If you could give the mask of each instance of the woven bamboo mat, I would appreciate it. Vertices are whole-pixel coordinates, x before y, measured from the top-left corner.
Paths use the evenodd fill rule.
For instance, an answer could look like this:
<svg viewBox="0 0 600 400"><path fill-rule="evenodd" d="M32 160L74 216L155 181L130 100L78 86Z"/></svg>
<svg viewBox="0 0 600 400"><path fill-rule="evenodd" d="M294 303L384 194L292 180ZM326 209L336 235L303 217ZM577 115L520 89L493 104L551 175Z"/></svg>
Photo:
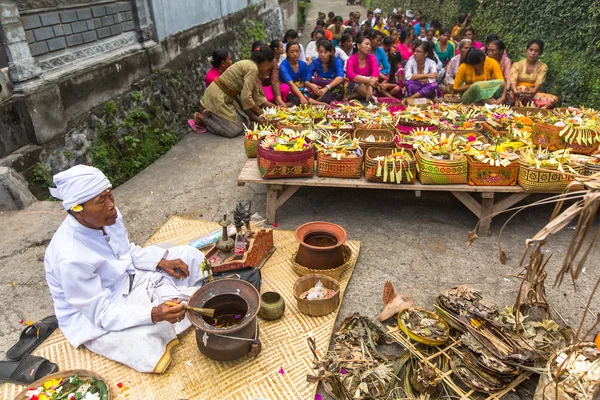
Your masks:
<svg viewBox="0 0 600 400"><path fill-rule="evenodd" d="M321 354L326 351L333 331L337 312L321 317L310 317L299 312L292 291L293 285L298 276L293 270L291 257L298 248L292 231L274 230L274 239L277 249L262 269L263 280L261 292L275 290L284 297L286 304L285 315L279 320L270 322L259 320L263 350L257 359L243 359L232 362L215 362L204 357L197 348L194 329L192 328L180 335L181 344L175 347L172 353L173 361L166 373L161 375L139 373L123 365L94 354L83 347L75 350L58 330L33 353L59 364L60 370L81 369L92 370L105 378L108 382L114 399L143 400L211 399L230 400L259 398L273 400L313 400L318 386L306 382L306 375L311 372L312 358L306 340L309 333L313 334ZM166 242L176 244L187 244L196 237L220 227L215 223L173 217L152 236L147 244ZM341 299L355 266L360 247L360 241L347 241L352 253L352 261L340 277ZM0 389L0 399L13 399L24 387L6 383ZM284 373L279 373L281 367Z"/></svg>

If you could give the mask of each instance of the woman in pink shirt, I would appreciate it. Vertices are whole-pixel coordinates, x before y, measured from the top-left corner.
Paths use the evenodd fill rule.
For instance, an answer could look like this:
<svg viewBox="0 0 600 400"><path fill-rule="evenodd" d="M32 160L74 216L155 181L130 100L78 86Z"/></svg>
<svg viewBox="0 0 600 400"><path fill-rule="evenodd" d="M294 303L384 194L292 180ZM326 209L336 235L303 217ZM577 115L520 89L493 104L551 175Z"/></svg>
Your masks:
<svg viewBox="0 0 600 400"><path fill-rule="evenodd" d="M374 54L371 54L371 45L369 37L359 37L355 43L354 54L347 59L346 72L349 82L347 92L352 94L347 99L353 99L358 97L362 97L369 101L373 98L373 89L378 86L379 68L377 60Z"/></svg>
<svg viewBox="0 0 600 400"><path fill-rule="evenodd" d="M232 60L230 54L225 48L219 48L213 51L211 63L212 67L207 73L205 77L205 87L207 87L228 68L232 65Z"/></svg>
<svg viewBox="0 0 600 400"><path fill-rule="evenodd" d="M413 55L412 43L414 36L411 28L407 28L402 30L400 34L400 44L396 47L396 51L400 53L402 57L405 62Z"/></svg>

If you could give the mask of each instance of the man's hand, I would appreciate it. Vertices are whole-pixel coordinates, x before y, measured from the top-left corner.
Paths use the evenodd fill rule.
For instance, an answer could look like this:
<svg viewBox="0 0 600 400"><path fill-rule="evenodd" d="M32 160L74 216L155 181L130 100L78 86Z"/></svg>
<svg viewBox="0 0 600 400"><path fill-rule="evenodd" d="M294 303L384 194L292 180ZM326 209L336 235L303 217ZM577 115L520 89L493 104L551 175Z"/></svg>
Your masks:
<svg viewBox="0 0 600 400"><path fill-rule="evenodd" d="M162 321L166 321L173 324L180 321L184 319L185 314L185 310L179 299L173 299L175 300L170 300L163 303L158 306L152 308L151 314L151 318L153 323L157 323Z"/></svg>
<svg viewBox="0 0 600 400"><path fill-rule="evenodd" d="M169 275L181 280L189 276L189 271L188 267L181 259L171 260L162 259L158 264L157 269L163 270L165 272Z"/></svg>

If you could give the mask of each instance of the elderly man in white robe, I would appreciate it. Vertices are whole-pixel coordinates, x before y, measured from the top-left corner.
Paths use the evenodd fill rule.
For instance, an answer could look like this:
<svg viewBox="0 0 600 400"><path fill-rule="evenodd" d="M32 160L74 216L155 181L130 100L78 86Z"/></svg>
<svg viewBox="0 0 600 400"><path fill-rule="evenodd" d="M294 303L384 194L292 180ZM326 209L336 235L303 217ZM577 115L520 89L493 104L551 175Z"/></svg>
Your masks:
<svg viewBox="0 0 600 400"><path fill-rule="evenodd" d="M46 251L44 262L47 279L60 329L73 347L84 346L96 353L129 366L140 372L163 373L171 362L170 350L178 343L177 335L191 326L180 301L189 299L202 283L202 273L200 265L204 258L203 254L191 246L180 246L167 249L155 246L141 247L129 242L127 232L111 192L111 184L101 171L92 167L79 165L53 176L57 189L51 189L51 194L60 199L68 215L53 237Z"/></svg>

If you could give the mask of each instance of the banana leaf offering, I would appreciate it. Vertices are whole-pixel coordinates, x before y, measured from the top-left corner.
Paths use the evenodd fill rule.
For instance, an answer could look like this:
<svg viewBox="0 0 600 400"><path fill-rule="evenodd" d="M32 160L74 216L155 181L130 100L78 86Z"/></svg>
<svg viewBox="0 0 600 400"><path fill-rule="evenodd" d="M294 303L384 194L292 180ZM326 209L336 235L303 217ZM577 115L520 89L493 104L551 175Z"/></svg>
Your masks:
<svg viewBox="0 0 600 400"><path fill-rule="evenodd" d="M452 370L457 378L468 387L477 391L488 393L492 393L503 389L510 384L511 379L503 378L489 374L480 368L473 361L473 360L460 350L454 349L453 352L450 363Z"/></svg>
<svg viewBox="0 0 600 400"><path fill-rule="evenodd" d="M435 313L424 309L416 308L409 308L400 312L398 316L398 326L412 339L423 344L434 345L443 345L449 338L449 327L447 323Z"/></svg>

